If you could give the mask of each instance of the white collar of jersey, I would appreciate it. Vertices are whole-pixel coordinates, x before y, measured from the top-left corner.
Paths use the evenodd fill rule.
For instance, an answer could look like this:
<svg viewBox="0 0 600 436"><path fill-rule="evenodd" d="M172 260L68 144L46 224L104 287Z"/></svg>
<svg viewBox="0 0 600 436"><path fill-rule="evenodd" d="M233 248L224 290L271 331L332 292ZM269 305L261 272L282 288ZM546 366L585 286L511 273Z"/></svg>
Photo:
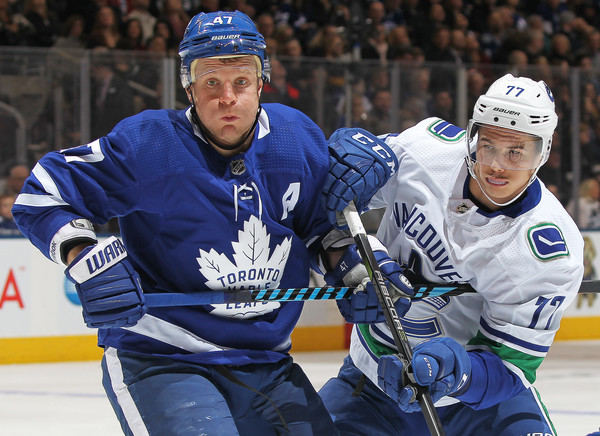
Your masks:
<svg viewBox="0 0 600 436"><path fill-rule="evenodd" d="M192 126L195 135L200 138L206 143L208 143L208 142L202 134L200 130L196 124L193 120L191 111L193 107L189 107L186 111L185 113L186 117Z"/></svg>
<svg viewBox="0 0 600 436"><path fill-rule="evenodd" d="M258 134L257 138L261 139L270 133L269 120L268 116L264 108L260 112L257 124L258 130ZM196 123L193 122L191 113L192 107L189 107L186 111L186 116L193 128L194 134L205 142L208 143L206 139L202 134Z"/></svg>
<svg viewBox="0 0 600 436"><path fill-rule="evenodd" d="M261 139L270 133L270 128L269 119L267 114L263 107L259 115L257 125L259 129L257 139Z"/></svg>

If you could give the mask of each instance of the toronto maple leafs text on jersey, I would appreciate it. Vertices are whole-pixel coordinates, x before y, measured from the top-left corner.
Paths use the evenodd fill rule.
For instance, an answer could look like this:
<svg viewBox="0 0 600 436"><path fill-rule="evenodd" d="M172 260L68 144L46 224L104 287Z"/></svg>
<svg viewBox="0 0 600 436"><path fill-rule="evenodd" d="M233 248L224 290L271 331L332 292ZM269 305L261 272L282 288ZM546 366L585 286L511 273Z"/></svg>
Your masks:
<svg viewBox="0 0 600 436"><path fill-rule="evenodd" d="M90 230L68 226L73 220L85 218L99 225L114 217L118 217L123 240L135 269L140 273L144 292L208 292L212 290L299 287L308 286L312 252L306 246L331 228L320 206L320 184L328 169L326 140L316 125L301 113L281 105L267 103L260 114L252 146L245 153L229 158L221 156L205 143L191 122L189 111L147 111L124 120L108 135L89 144L48 154L36 165L15 207L15 217L24 234L49 258L60 263L60 247L71 239L90 236ZM214 305L183 307L151 308L136 326L126 329L103 329L99 331L99 345L205 363L238 364L279 360L290 347L290 334L300 315L302 303L257 302L243 305Z"/></svg>

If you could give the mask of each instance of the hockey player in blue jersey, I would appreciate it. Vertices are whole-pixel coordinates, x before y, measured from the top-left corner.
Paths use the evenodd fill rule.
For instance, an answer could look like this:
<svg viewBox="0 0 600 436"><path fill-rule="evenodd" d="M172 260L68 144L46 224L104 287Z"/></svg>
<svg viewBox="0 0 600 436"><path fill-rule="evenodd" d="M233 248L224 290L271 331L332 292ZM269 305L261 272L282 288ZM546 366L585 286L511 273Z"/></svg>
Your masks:
<svg viewBox="0 0 600 436"><path fill-rule="evenodd" d="M332 221L351 199L359 205L385 209L377 235L388 249L390 256L429 283L468 282L478 293L413 302L402 323L414 351L409 375L397 356L390 330L385 324L354 325L349 353L337 377L329 380L319 392L342 435L429 435L421 410L403 381L407 375L423 386L428 386L447 436L493 435L498 436L553 435L557 434L533 385L538 368L551 345L564 311L576 296L583 274L583 240L573 220L536 175L548 157L557 120L553 96L546 83L507 75L495 81L476 103L472 118L466 131L438 118L428 118L401 133L380 136L398 157L398 168L385 185L367 185L353 165L360 153L340 130L330 139L332 168L324 187L324 200Z"/></svg>
<svg viewBox="0 0 600 436"><path fill-rule="evenodd" d="M336 430L315 389L289 355L291 333L299 317L303 303L260 302L246 305L221 304L179 307L147 307L143 293L202 292L256 288L307 287L311 267L350 280L342 266L351 266L357 285L367 274L355 255L351 264L335 262L348 244L347 236L333 229L320 202L321 187L328 170L328 146L321 130L303 114L280 104L259 104L261 89L270 72L265 43L250 18L239 12L200 13L191 20L180 45L181 79L192 106L186 110L146 111L122 121L106 136L82 146L50 153L37 163L12 209L20 229L49 259L67 266L67 277L75 283L87 325L98 329L98 343L103 349L103 385L126 435L336 435ZM377 319L368 289L355 295L342 309L349 321ZM118 216L123 242L114 237L98 242L91 222L100 224ZM395 157L378 155L383 172L374 166L367 177L385 179L393 169ZM398 264L386 262L388 279L406 292L411 292L400 280ZM364 136L366 147L381 141ZM380 250L380 259L390 259Z"/></svg>

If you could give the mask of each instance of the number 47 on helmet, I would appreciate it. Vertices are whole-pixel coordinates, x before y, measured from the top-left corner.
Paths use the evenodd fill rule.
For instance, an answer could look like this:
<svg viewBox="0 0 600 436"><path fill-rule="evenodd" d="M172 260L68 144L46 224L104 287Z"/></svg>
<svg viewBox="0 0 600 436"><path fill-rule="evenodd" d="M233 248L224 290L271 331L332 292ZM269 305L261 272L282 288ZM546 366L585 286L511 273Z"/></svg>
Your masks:
<svg viewBox="0 0 600 436"><path fill-rule="evenodd" d="M215 57L230 57L252 55L256 57L257 69L261 73L261 78L265 81L269 81L271 66L268 58L265 39L258 31L253 21L245 14L239 11L231 12L220 11L212 13L200 13L191 20L186 29L179 47L179 54L181 58L180 76L182 85L186 90L194 81L192 63L195 59Z"/></svg>

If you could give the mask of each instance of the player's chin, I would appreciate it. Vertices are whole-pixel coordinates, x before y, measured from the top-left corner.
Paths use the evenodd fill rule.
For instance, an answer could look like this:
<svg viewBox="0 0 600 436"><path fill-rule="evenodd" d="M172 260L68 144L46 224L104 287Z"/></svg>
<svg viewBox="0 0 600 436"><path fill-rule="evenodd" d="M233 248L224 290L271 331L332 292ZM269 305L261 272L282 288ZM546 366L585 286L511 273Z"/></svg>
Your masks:
<svg viewBox="0 0 600 436"><path fill-rule="evenodd" d="M251 121L243 122L229 123L222 125L219 130L223 139L228 140L232 142L238 142L247 135L249 130L254 126L253 120Z"/></svg>
<svg viewBox="0 0 600 436"><path fill-rule="evenodd" d="M508 202L514 199L518 195L523 192L526 186L521 186L515 187L515 185L511 183L502 186L492 185L486 185L486 192L491 199L496 202L500 204Z"/></svg>
<svg viewBox="0 0 600 436"><path fill-rule="evenodd" d="M236 128L235 130L229 129L222 129L220 135L218 135L221 142L225 145L230 146L239 145L242 140L244 136L242 132L241 134Z"/></svg>

